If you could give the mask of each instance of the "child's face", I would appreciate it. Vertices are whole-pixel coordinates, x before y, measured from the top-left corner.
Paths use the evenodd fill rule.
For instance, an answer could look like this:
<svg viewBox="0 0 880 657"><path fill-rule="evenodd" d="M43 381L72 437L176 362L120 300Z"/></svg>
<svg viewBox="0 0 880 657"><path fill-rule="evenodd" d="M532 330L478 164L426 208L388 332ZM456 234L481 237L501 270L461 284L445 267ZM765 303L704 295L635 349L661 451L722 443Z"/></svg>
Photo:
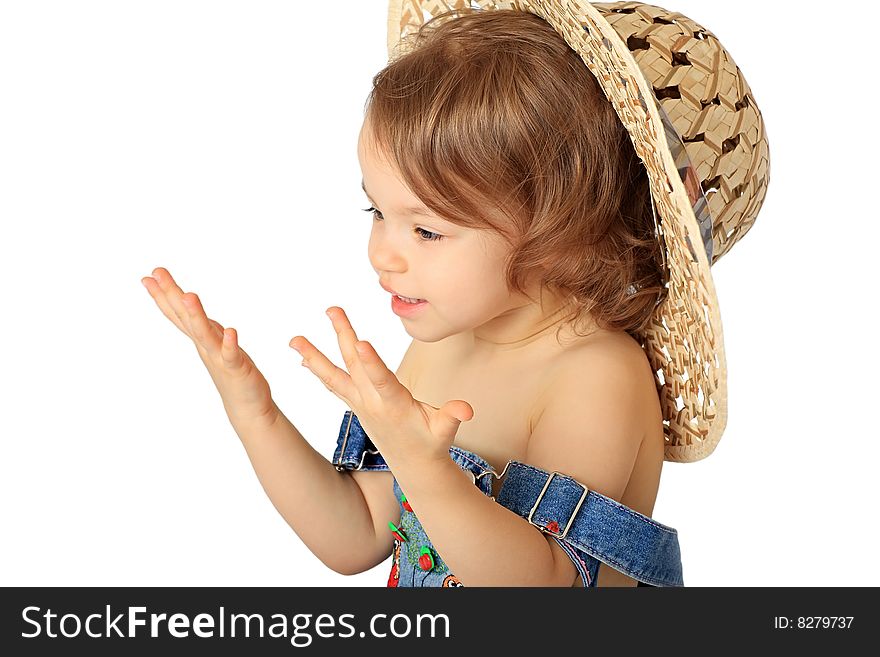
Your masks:
<svg viewBox="0 0 880 657"><path fill-rule="evenodd" d="M358 155L368 200L380 213L379 219L370 218L372 225L368 249L369 259L382 284L400 294L427 301L400 318L408 334L419 341L433 342L462 333L472 333L475 341L507 342L525 337L535 330L543 315L527 297L509 293L503 275L504 259L510 249L501 237L493 232L460 227L432 214L408 189L388 162L374 152L369 141L368 123L364 122L358 141ZM423 208L427 214L410 213L406 208Z"/></svg>

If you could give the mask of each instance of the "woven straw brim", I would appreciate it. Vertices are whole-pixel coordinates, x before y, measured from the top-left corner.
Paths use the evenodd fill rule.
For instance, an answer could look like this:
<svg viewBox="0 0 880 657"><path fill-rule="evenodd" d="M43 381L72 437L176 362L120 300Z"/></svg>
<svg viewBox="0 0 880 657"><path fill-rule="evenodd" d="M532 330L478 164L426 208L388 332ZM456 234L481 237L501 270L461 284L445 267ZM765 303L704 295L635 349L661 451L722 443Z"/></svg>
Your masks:
<svg viewBox="0 0 880 657"><path fill-rule="evenodd" d="M593 74L631 136L636 152L648 170L652 196L660 219L667 252L668 295L656 309L649 328L643 334L646 353L653 368L664 418L665 461L693 462L711 454L725 429L727 417L726 365L721 320L709 263L697 218L669 148L654 93L627 46L597 7L632 6L638 3L605 3L594 6L584 1L516 0L508 3L488 0L390 0L388 18L388 48L389 62L406 53L408 44L400 38L412 33L433 16L455 8L517 9L534 13L552 25L581 58Z"/></svg>

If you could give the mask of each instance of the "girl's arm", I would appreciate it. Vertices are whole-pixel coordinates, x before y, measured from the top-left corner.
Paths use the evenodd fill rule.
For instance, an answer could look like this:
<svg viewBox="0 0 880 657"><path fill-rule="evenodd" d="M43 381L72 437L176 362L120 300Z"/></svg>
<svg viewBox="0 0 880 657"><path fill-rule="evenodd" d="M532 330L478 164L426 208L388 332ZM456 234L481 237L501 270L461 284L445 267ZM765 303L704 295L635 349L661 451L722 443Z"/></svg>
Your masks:
<svg viewBox="0 0 880 657"><path fill-rule="evenodd" d="M192 339L221 397L225 411L242 442L264 489L281 515L319 559L332 569L343 574L359 571L360 566L373 567L378 556L387 557L391 545L384 534L378 540L369 508L376 509L377 517L387 513L388 502L368 506L360 488L351 476L342 476L329 461L316 452L280 411L272 398L268 383L248 355L238 344L237 332L207 317L197 294L184 292L165 268L159 267L141 281L165 316L182 332ZM360 546L360 550L349 550L350 545Z"/></svg>
<svg viewBox="0 0 880 657"><path fill-rule="evenodd" d="M312 447L279 409L275 421L268 425L232 423L246 451L261 484L278 512L312 552L328 567L341 574L354 574L371 568L390 555L391 543L385 533L377 537L369 508L359 486L348 472L341 473L323 456Z"/></svg>
<svg viewBox="0 0 880 657"><path fill-rule="evenodd" d="M452 572L466 587L531 586L571 586L575 580L574 567L569 570L557 564L550 546L539 530L511 511L493 500L473 484L471 477L451 460L427 472L409 471L403 474L395 472L398 483L434 547Z"/></svg>

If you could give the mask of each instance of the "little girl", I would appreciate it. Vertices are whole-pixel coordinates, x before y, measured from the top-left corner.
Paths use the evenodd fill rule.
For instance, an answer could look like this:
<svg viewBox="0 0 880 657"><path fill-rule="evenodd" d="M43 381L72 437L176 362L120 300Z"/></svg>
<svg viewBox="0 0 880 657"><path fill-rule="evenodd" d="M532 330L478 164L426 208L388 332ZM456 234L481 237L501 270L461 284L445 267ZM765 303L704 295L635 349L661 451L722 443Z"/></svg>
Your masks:
<svg viewBox="0 0 880 657"><path fill-rule="evenodd" d="M356 150L373 221L368 259L412 341L395 373L388 369L370 342L360 340L341 307L328 309L345 367L340 369L301 335L290 341L308 368L347 405L331 463L312 448L272 401L268 384L238 342L236 332L206 317L197 295L182 292L165 268L142 280L165 315L194 342L266 492L282 516L319 559L336 572L354 575L393 557L387 586L682 586L683 582L677 531L651 519L664 459L664 417L652 366L639 338L665 294L665 256L658 238L647 172L617 114L590 71L554 27L530 11L500 9L446 12L421 26L412 49L376 75Z"/></svg>

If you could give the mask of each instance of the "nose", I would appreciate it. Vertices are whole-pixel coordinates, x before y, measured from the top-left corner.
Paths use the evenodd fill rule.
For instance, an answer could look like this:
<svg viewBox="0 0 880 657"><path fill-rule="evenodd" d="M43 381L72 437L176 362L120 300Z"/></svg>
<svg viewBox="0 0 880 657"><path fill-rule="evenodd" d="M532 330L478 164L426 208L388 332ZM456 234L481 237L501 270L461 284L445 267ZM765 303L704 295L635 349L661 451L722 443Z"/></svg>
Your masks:
<svg viewBox="0 0 880 657"><path fill-rule="evenodd" d="M371 233L368 245L368 256L374 270L378 272L405 272L407 268L407 259L403 251L393 238L385 231L373 229Z"/></svg>

